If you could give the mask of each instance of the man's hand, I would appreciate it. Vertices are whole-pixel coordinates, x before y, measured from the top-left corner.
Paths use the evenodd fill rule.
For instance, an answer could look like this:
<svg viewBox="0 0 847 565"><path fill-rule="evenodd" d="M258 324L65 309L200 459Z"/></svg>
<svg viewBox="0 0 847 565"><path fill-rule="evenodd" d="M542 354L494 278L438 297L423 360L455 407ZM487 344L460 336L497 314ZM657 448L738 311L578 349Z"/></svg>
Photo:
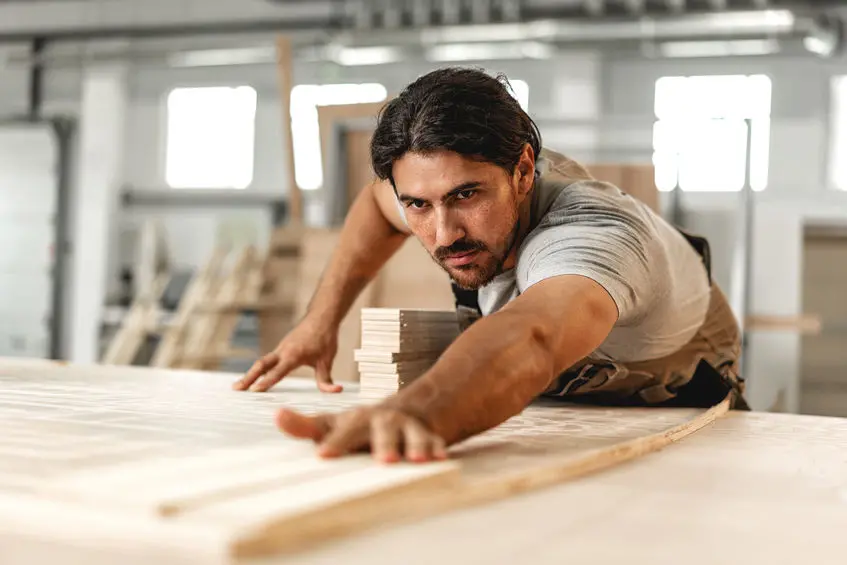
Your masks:
<svg viewBox="0 0 847 565"><path fill-rule="evenodd" d="M328 328L324 325L305 318L281 341L274 351L257 360L244 376L232 385L235 390L249 390L255 392L265 392L294 370L302 366L310 366L314 368L318 387L322 392L341 393L342 387L333 383L330 372L334 358L337 352L337 328Z"/></svg>
<svg viewBox="0 0 847 565"><path fill-rule="evenodd" d="M323 414L315 416L306 416L287 409L281 409L276 416L277 426L288 435L298 438L311 439L317 444L319 456L329 458L369 449L374 459L387 463L397 462L404 458L412 463L447 459L445 442L416 418L398 409L378 406L353 409L335 414Z"/></svg>

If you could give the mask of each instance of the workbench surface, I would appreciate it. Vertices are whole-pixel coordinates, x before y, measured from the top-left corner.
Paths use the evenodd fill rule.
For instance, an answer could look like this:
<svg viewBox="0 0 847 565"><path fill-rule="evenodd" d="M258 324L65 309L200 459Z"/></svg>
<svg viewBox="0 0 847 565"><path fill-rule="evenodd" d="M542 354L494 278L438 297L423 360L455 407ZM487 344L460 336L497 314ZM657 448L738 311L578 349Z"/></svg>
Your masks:
<svg viewBox="0 0 847 565"><path fill-rule="evenodd" d="M284 563L324 564L543 563L711 564L716 563L845 563L847 552L847 419L733 412L683 441L615 468L499 501L378 527L322 543L294 555L236 560L257 565ZM198 551L187 555L175 549L190 540L189 547L214 546L218 530L160 529L146 522L104 523L102 515L61 505L70 486L97 485L98 481L66 480L100 463L136 462L143 453L177 457L206 449L233 449L283 440L272 424L273 410L281 404L311 412L317 402L331 411L358 403L354 385L341 395L319 395L308 381L288 379L277 393L249 394L226 391L236 375L126 368L68 367L37 361L0 360L0 526L0 564L79 563L94 565L102 563L220 563L220 555ZM640 424L614 432L622 437L638 432ZM215 400L223 395L234 400L226 410ZM149 397L151 410L142 418L139 411ZM575 441L587 431L574 428ZM545 410L568 410L554 405Z"/></svg>

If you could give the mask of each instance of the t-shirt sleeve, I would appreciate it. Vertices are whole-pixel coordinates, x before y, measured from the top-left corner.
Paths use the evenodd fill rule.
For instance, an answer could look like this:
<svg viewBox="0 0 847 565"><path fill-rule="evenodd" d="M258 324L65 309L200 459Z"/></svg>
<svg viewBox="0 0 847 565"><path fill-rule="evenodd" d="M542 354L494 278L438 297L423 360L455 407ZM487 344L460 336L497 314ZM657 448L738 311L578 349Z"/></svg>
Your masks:
<svg viewBox="0 0 847 565"><path fill-rule="evenodd" d="M542 280L561 275L579 275L592 279L604 288L615 302L619 313L618 324L625 325L638 322L647 312L658 290L650 274L650 265L660 271L666 262L661 255L661 246L656 245L655 226L644 218L642 210L625 196L617 196L618 191L600 191L597 195L582 191L560 197L563 202L556 202L538 227L532 231L523 243L517 266L517 280L520 293Z"/></svg>

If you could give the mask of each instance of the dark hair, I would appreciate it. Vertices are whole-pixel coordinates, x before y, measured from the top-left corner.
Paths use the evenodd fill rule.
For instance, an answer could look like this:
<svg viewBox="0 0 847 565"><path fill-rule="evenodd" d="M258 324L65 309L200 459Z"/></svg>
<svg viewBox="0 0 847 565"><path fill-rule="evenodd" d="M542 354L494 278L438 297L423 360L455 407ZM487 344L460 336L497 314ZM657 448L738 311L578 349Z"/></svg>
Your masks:
<svg viewBox="0 0 847 565"><path fill-rule="evenodd" d="M371 158L374 171L380 179L388 179L394 184L392 172L393 164L407 152L430 153L441 150L453 151L466 157L495 164L512 173L526 143L531 144L536 160L541 149L541 136L536 125L508 90L510 86L504 75L493 77L480 69L449 67L433 71L419 78L407 86L400 95L385 106L380 113L377 126L371 141Z"/></svg>

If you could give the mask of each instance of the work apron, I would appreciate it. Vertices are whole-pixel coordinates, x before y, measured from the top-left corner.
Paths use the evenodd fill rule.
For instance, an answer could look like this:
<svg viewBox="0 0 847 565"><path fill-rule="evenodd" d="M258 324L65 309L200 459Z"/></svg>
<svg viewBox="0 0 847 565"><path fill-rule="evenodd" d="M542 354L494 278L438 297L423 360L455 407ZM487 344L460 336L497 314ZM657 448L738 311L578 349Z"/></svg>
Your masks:
<svg viewBox="0 0 847 565"><path fill-rule="evenodd" d="M734 409L750 410L744 398L744 382L737 369L741 348L740 329L724 294L712 279L710 250L707 240L679 230L701 257L706 268L711 290L709 307L704 321L692 339L676 352L661 358L635 362L619 362L588 357L580 361L562 373L541 396L545 398L559 398L572 402L620 406L649 406L710 407L720 402L731 393L731 404ZM456 307L462 319L471 320L481 315L477 292L462 289L453 284Z"/></svg>

